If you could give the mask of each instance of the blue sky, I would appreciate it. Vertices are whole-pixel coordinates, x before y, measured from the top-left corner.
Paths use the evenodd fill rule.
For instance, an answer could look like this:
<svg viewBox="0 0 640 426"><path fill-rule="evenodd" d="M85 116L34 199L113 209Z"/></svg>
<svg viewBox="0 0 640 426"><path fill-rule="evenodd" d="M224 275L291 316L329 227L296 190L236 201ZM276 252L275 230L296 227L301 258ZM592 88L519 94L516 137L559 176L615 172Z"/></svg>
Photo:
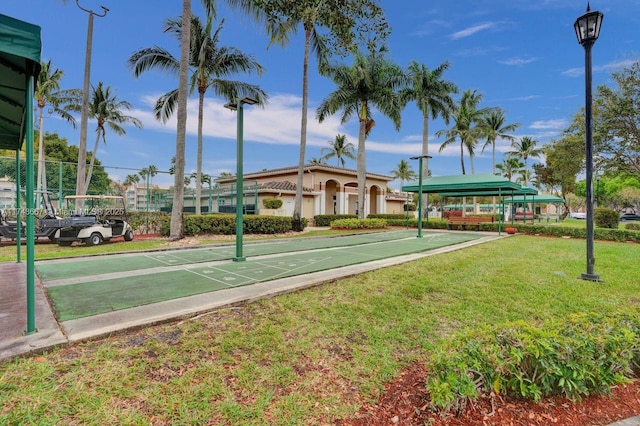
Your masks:
<svg viewBox="0 0 640 426"><path fill-rule="evenodd" d="M462 90L478 90L484 97L482 106L506 109L508 121L522 123L515 136L531 136L543 146L557 136L584 104L584 50L577 42L572 23L586 11L586 0L381 0L393 30L389 40L390 58L405 68L413 59L433 69L446 60L451 64L444 76ZM84 8L100 11L101 4L110 9L106 17L94 20L91 83L103 82L116 90L120 99L129 101L135 108L129 113L144 122L143 130L128 126L126 137L107 132L107 144L101 144L97 155L104 165L137 168L153 165L167 171L175 149L175 119L164 125L153 119L152 107L158 96L178 86L175 77L149 71L136 80L125 62L138 49L158 45L179 55L177 41L161 31L164 19L181 15L181 0L79 0ZM263 76L238 76L244 80L261 86L270 96L269 104L263 109L246 106L244 117L244 171L249 172L297 165L299 150L303 46L300 32L287 47L273 46L267 50L267 37L253 22L219 4L219 18L226 18L220 44L238 48L256 58L267 69ZM3 2L0 13L42 26L43 58L64 71L63 88L82 88L88 15L77 7L74 0L24 0ZM640 0L592 0L591 8L605 13L601 35L593 50L594 86L608 83L612 71L638 55L640 43ZM367 171L387 175L402 161L421 152L422 117L413 103L403 112L400 132L385 116L375 112L376 125L367 141ZM208 95L205 104L203 172L216 176L222 172L236 173L236 114L222 107L228 101ZM319 124L315 118L315 108L335 87L331 81L318 75L314 62L310 70L310 99L306 159L321 156L321 151L338 134L346 134L348 141L357 146L357 122L340 125L339 114ZM460 174L459 146L438 153L442 141L433 134L446 126L440 119L430 123L430 167L434 176ZM196 170L197 100L194 95L189 101L186 173ZM76 145L80 132L53 116L45 121L45 131L56 132ZM491 172L490 148L474 158L475 173ZM108 170L114 180L123 180L129 170ZM88 147L93 149L95 122L89 122ZM199 0L192 0L194 13L204 17ZM507 142L498 141L498 155L510 149ZM155 183L172 184L170 176L157 176ZM355 169L355 161L347 160L347 167Z"/></svg>

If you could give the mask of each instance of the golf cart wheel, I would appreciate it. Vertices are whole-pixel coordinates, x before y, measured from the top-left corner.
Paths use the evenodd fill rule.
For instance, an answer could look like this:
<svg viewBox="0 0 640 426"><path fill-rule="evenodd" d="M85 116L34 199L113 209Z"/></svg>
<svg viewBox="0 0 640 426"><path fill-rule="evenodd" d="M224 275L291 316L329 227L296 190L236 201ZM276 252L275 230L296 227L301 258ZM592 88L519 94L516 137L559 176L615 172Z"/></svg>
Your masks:
<svg viewBox="0 0 640 426"><path fill-rule="evenodd" d="M90 237L86 239L86 244L91 246L95 246L101 244L103 240L101 235L99 233L95 232L90 236Z"/></svg>
<svg viewBox="0 0 640 426"><path fill-rule="evenodd" d="M132 241L134 237L134 235L132 230L127 230L124 235L124 240L127 241Z"/></svg>
<svg viewBox="0 0 640 426"><path fill-rule="evenodd" d="M70 246L72 245L72 241L58 241L58 245L61 246Z"/></svg>
<svg viewBox="0 0 640 426"><path fill-rule="evenodd" d="M55 235L52 235L48 237L51 242L56 243L57 241L57 237L56 239Z"/></svg>

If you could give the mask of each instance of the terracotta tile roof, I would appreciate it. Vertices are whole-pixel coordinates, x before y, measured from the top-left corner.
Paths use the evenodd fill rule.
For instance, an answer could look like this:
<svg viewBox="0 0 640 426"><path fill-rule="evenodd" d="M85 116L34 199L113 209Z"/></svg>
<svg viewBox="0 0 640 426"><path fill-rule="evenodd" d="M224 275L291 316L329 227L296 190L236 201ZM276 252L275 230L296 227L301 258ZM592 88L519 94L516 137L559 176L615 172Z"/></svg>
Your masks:
<svg viewBox="0 0 640 426"><path fill-rule="evenodd" d="M272 181L259 184L259 190L273 190L280 191L295 192L297 188L297 184L287 181ZM314 192L312 188L303 187L303 192L307 192L309 193Z"/></svg>

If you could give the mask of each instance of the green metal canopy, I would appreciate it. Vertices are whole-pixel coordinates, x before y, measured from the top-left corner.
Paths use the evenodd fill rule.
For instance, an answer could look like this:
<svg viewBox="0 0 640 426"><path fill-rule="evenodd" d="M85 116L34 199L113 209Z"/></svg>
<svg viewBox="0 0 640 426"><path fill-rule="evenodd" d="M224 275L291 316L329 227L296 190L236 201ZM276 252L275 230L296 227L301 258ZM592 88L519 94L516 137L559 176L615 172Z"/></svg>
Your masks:
<svg viewBox="0 0 640 426"><path fill-rule="evenodd" d="M434 177L423 179L422 184L422 193L430 193L447 194L447 196L460 196L507 195L522 189L522 186L505 178L489 173L485 174L458 175ZM401 191L410 192L420 192L420 187L419 182L403 186ZM538 192L533 190L536 194Z"/></svg>
<svg viewBox="0 0 640 426"><path fill-rule="evenodd" d="M40 68L40 56L41 50L40 27L0 14L0 149L20 150L28 128L32 128L27 121L25 110L32 108L32 93L28 94L29 78L38 75Z"/></svg>
<svg viewBox="0 0 640 426"><path fill-rule="evenodd" d="M562 198L551 194L542 194L526 197L520 196L516 196L504 199L504 203L512 203L510 204L519 203L533 203L540 204L559 203L563 203L564 201Z"/></svg>

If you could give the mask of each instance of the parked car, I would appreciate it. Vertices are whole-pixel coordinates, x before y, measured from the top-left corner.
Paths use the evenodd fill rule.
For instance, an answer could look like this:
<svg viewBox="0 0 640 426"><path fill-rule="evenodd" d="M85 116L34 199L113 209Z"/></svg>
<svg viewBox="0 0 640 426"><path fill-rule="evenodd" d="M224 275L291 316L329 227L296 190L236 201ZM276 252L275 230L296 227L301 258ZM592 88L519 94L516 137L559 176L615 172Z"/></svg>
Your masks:
<svg viewBox="0 0 640 426"><path fill-rule="evenodd" d="M580 219L585 220L586 218L586 213L580 212L571 212L570 215L570 217L576 219Z"/></svg>
<svg viewBox="0 0 640 426"><path fill-rule="evenodd" d="M621 222L632 221L640 221L640 214L632 213L622 213L620 216L620 220Z"/></svg>

